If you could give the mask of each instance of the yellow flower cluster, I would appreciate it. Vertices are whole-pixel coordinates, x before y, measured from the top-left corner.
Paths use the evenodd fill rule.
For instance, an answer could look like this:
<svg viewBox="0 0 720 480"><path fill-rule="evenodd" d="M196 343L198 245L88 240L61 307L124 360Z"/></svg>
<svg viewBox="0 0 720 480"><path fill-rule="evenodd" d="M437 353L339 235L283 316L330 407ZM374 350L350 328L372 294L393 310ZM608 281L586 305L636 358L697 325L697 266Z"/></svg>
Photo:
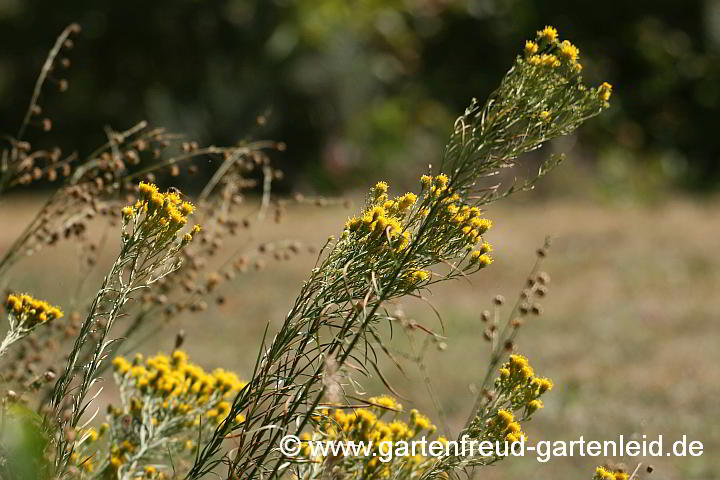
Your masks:
<svg viewBox="0 0 720 480"><path fill-rule="evenodd" d="M486 254L493 249L488 243L482 241L482 235L492 228L492 221L481 217L482 212L478 207L467 205L457 193L445 197L440 201L441 207L439 214L440 219L463 237L468 247L472 249L478 242L482 242L481 248L471 254L471 263L485 266L490 264L493 260ZM444 192L447 184L447 177L443 173L434 178L429 177L432 184L431 191L436 195Z"/></svg>
<svg viewBox="0 0 720 480"><path fill-rule="evenodd" d="M568 40L560 41L558 38L558 33L556 29L550 26L546 26L543 30L538 31L535 41L526 41L524 51L525 56L529 64L535 66L539 66L553 68L558 68L564 65L570 68L571 71L578 73L583 69L582 65L578 62L580 50Z"/></svg>
<svg viewBox="0 0 720 480"><path fill-rule="evenodd" d="M131 363L120 355L113 360L114 369L122 378L123 386L132 387L143 394L177 400L176 408L182 411L190 411L194 405L204 405L214 397L229 397L244 387L246 383L239 380L236 374L218 368L211 373L206 373L203 368L188 361L187 353L177 349L170 357L160 354L149 358L143 363L140 355Z"/></svg>
<svg viewBox="0 0 720 480"><path fill-rule="evenodd" d="M470 265L478 265L479 268L483 268L492 264L493 258L487 253L492 252L493 248L492 245L484 241L477 250L472 251L470 258Z"/></svg>
<svg viewBox="0 0 720 480"><path fill-rule="evenodd" d="M176 349L170 356L161 354L145 358L139 354L131 361L121 356L116 357L112 363L125 402L124 409L110 407L110 416L115 426L113 431L126 431L128 414L132 419L131 425L145 425L149 420L155 430L171 428L173 441L183 449L192 447L192 442L188 443L188 435L197 435L197 430L201 425L214 427L230 415L232 408L230 400L246 385L236 374L219 368L209 372L189 361L187 353ZM133 437L128 441L124 433L121 438L111 444L110 465L116 469L130 460L138 447ZM246 419L239 413L233 420L239 424Z"/></svg>
<svg viewBox="0 0 720 480"><path fill-rule="evenodd" d="M454 256L459 252L468 251L468 267L482 268L492 263L492 258L487 254L493 249L481 236L492 227L492 221L482 217L481 209L465 202L462 196L453 191L452 180L448 175L442 173L434 176L424 174L420 179L422 194L407 193L390 199L388 195L389 185L385 182L379 182L370 189L370 194L365 208L360 216L347 219L343 239L349 243L371 248L371 252L384 251L395 253L403 253L414 239L413 234L424 223L432 233L423 237L422 246L424 252L443 257L448 251ZM415 289L431 278L431 272L420 268L424 265L409 265L402 277L406 287ZM472 252L477 244L483 245L476 251Z"/></svg>
<svg viewBox="0 0 720 480"><path fill-rule="evenodd" d="M531 65L538 66L551 67L553 68L560 67L562 64L556 56L552 54L543 54L541 55L533 55L527 60Z"/></svg>
<svg viewBox="0 0 720 480"><path fill-rule="evenodd" d="M357 234L362 241L370 242L378 241L380 245L386 245L396 252L402 252L409 244L412 234L405 228L404 221L408 213L417 201L417 197L414 193L410 193L390 199L387 194L389 186L384 182L378 182L371 190L371 200L361 216L349 218L345 225L346 232Z"/></svg>
<svg viewBox="0 0 720 480"><path fill-rule="evenodd" d="M579 62L580 52L579 48L567 40L560 40L556 29L547 25L545 28L537 32L536 38L525 42L522 58L517 59L520 64L525 63L533 67L546 68L557 72L561 81L567 79L568 75L575 76L583 70L583 65ZM599 87L591 91L603 102L608 102L612 93L612 86L606 82ZM550 112L541 112L540 119L545 122L551 120Z"/></svg>
<svg viewBox="0 0 720 480"><path fill-rule="evenodd" d="M109 464L112 469L116 471L124 464L128 462L132 454L137 450L137 446L132 443L129 440L125 440L118 445L112 445L110 449L110 455Z"/></svg>
<svg viewBox="0 0 720 480"><path fill-rule="evenodd" d="M185 226L188 220L188 216L194 212L195 208L192 203L183 200L177 192L171 191L164 193L159 192L158 187L151 183L141 182L138 187L139 198L134 206L125 206L122 211L123 219L127 222L134 218L141 212L147 216L142 224L147 231L160 234L167 233L173 234ZM199 227L195 226L185 239L187 241L191 240L193 235L199 231Z"/></svg>
<svg viewBox="0 0 720 480"><path fill-rule="evenodd" d="M488 426L489 430L488 434L490 438L511 443L519 442L527 438L526 434L522 430L520 423L515 420L513 414L509 410L500 409L490 421Z"/></svg>
<svg viewBox="0 0 720 480"><path fill-rule="evenodd" d="M387 422L381 420L382 414L386 411L372 407L370 408L359 408L347 413L341 409L337 409L332 413L323 411L327 416L321 424L319 431L326 437L330 439L344 439L366 441L373 441L376 445L386 441L406 440L414 437L424 431L433 434L436 428L425 415L420 414L415 410L411 410L410 424L397 419Z"/></svg>
<svg viewBox="0 0 720 480"><path fill-rule="evenodd" d="M628 480L629 476L626 472L618 471L613 472L603 467L597 467L595 471L595 475L593 476L593 480Z"/></svg>
<svg viewBox="0 0 720 480"><path fill-rule="evenodd" d="M548 43L553 42L557 39L558 35L557 31L554 27L550 26L546 26L543 30L537 32L537 39Z"/></svg>
<svg viewBox="0 0 720 480"><path fill-rule="evenodd" d="M358 478L384 478L399 469L416 469L432 459L421 456L407 458L401 457L394 459L399 463L383 463L376 460L380 453L389 451L394 442L407 441L425 434L431 435L437 430L429 418L414 409L410 411L408 422L396 418L402 407L393 397L384 395L368 399L372 406L368 408L359 408L348 411L337 409L331 412L327 409L322 411L322 415L314 417L319 421L313 434L306 433L301 436L301 440L327 440L366 442L371 442L376 454L369 456ZM392 419L382 420L383 416L391 411L395 411ZM312 454L308 445L303 450L303 455L308 457ZM356 461L356 458L348 458L349 461ZM441 436L438 441L446 442Z"/></svg>
<svg viewBox="0 0 720 480"><path fill-rule="evenodd" d="M511 355L508 361L500 368L499 372L500 376L496 381L496 387L498 391L510 395L509 401L513 410L524 409L527 417L539 409L543 408L543 402L538 398L553 388L553 382L547 378L536 377L533 369L526 357L519 355Z"/></svg>
<svg viewBox="0 0 720 480"><path fill-rule="evenodd" d="M60 308L53 306L47 302L42 300L38 300L27 294L10 294L7 299L6 304L9 313L13 315L17 321L20 328L25 329L30 329L38 325L63 317L65 315Z"/></svg>

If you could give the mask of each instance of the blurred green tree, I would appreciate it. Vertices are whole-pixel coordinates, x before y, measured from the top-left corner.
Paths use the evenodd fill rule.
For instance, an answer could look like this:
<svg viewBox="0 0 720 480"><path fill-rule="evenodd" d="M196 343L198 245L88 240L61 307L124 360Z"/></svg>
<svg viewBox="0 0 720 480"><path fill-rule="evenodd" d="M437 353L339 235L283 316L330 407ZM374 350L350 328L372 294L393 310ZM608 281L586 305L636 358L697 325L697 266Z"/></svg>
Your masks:
<svg viewBox="0 0 720 480"><path fill-rule="evenodd" d="M425 165L441 147L449 123L473 95L483 99L508 67L507 58L519 50L527 34L550 23L587 52L583 59L589 79L608 78L616 86L612 111L583 132L578 151L596 166L597 177L611 184L631 176L652 181L671 181L691 188L714 188L719 184L720 174L717 108L720 104L720 3L711 0L610 2L515 0L226 0L88 1L0 0L0 100L2 107L0 131L13 133L26 107L37 71L54 36L69 22L79 22L84 30L71 56L72 68L52 73L55 80L68 79L70 88L63 95L44 94L43 105L54 126L47 141L65 148L89 149L103 140L105 124L121 130L144 118L207 143L231 143L252 135L284 140L290 149L278 160L291 184L309 180L322 189L344 185L380 167L396 177Z"/></svg>

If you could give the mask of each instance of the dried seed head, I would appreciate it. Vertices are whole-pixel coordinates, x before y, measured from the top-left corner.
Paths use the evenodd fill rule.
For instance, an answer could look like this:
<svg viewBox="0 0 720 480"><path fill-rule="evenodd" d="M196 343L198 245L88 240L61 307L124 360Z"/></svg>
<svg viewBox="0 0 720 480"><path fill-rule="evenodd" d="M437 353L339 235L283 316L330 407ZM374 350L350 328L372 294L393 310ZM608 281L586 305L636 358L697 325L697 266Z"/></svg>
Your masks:
<svg viewBox="0 0 720 480"><path fill-rule="evenodd" d="M484 322L489 322L491 318L491 313L487 310L486 310L481 313L481 320Z"/></svg>
<svg viewBox="0 0 720 480"><path fill-rule="evenodd" d="M183 344L185 340L185 332L182 328L176 335L175 340L175 344L174 349L176 350L180 348Z"/></svg>
<svg viewBox="0 0 720 480"><path fill-rule="evenodd" d="M537 280L540 284L545 285L549 284L550 282L550 277L548 273L544 272L539 272L537 276Z"/></svg>
<svg viewBox="0 0 720 480"><path fill-rule="evenodd" d="M505 302L505 298L501 295L496 295L493 300L495 305L500 306L504 304Z"/></svg>
<svg viewBox="0 0 720 480"><path fill-rule="evenodd" d="M542 306L538 303L534 303L531 308L531 311L533 314L538 316L542 314L543 310L542 311Z"/></svg>

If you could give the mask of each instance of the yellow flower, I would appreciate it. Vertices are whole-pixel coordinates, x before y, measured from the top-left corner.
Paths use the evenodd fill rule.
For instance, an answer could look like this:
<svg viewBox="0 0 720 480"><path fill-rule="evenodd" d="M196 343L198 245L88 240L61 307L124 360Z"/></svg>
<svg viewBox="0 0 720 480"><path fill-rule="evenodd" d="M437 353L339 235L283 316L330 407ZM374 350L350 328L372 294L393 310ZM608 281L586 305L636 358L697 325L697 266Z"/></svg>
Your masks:
<svg viewBox="0 0 720 480"><path fill-rule="evenodd" d="M412 409L410 413L410 420L412 425L418 430L425 430L434 431L435 427L427 416L420 414L416 409Z"/></svg>
<svg viewBox="0 0 720 480"><path fill-rule="evenodd" d="M550 113L547 111L541 111L539 115L540 119L545 122L549 120L550 120Z"/></svg>
<svg viewBox="0 0 720 480"><path fill-rule="evenodd" d="M532 413L540 409L544 408L544 405L542 401L536 399L528 403L528 410L531 414Z"/></svg>
<svg viewBox="0 0 720 480"><path fill-rule="evenodd" d="M477 264L481 268L486 267L493 263L493 259L488 255L480 252L482 250L477 250L472 252L470 260L471 265Z"/></svg>
<svg viewBox="0 0 720 480"><path fill-rule="evenodd" d="M492 228L492 221L488 219L478 218L473 218L471 221L471 226L481 234L483 234L487 231Z"/></svg>
<svg viewBox="0 0 720 480"><path fill-rule="evenodd" d="M131 219L134 215L134 208L131 206L127 206L122 209L122 215L125 220L127 220Z"/></svg>
<svg viewBox="0 0 720 480"><path fill-rule="evenodd" d="M398 403L396 399L387 395L380 395L382 396L371 397L369 400L372 404L394 410L402 410L402 405Z"/></svg>
<svg viewBox="0 0 720 480"><path fill-rule="evenodd" d="M540 57L540 64L543 66L555 68L560 66L562 64L559 60L555 55L551 54L542 54Z"/></svg>
<svg viewBox="0 0 720 480"><path fill-rule="evenodd" d="M538 51L538 46L535 42L531 41L526 41L524 51L527 56L535 55Z"/></svg>
<svg viewBox="0 0 720 480"><path fill-rule="evenodd" d="M539 394L543 394L552 389L554 385L551 379L547 378L536 378L533 382L537 386Z"/></svg>
<svg viewBox="0 0 720 480"><path fill-rule="evenodd" d="M435 177L434 182L435 186L440 190L444 189L448 185L449 179L447 175L445 174L440 174Z"/></svg>
<svg viewBox="0 0 720 480"><path fill-rule="evenodd" d="M603 467L597 467L595 472L594 479L595 480L615 480L615 476L612 472L608 470Z"/></svg>
<svg viewBox="0 0 720 480"><path fill-rule="evenodd" d="M414 193L407 193L398 199L397 207L399 211L403 212L416 203L417 197Z"/></svg>
<svg viewBox="0 0 720 480"><path fill-rule="evenodd" d="M503 409L499 409L496 415L496 418L500 428L504 429L514 421L513 414L509 411Z"/></svg>
<svg viewBox="0 0 720 480"><path fill-rule="evenodd" d="M408 275L410 282L415 284L424 281L429 278L430 274L431 273L425 270L416 270L414 271L413 271Z"/></svg>
<svg viewBox="0 0 720 480"><path fill-rule="evenodd" d="M558 35L557 31L554 27L550 26L546 26L544 29L537 32L538 39L544 41L548 42L552 42L556 40Z"/></svg>
<svg viewBox="0 0 720 480"><path fill-rule="evenodd" d="M154 194L158 192L157 186L151 183L141 182L138 187L141 197L146 200L150 198Z"/></svg>
<svg viewBox="0 0 720 480"><path fill-rule="evenodd" d="M189 202L183 202L180 208L181 213L186 216L191 214L193 213L195 208L193 204Z"/></svg>
<svg viewBox="0 0 720 480"><path fill-rule="evenodd" d="M598 91L598 95L602 100L607 102L610 98L612 93L612 85L606 82L605 82L599 87Z"/></svg>
<svg viewBox="0 0 720 480"><path fill-rule="evenodd" d="M564 41L559 44L559 50L560 56L572 63L576 63L579 53L579 49L567 40Z"/></svg>

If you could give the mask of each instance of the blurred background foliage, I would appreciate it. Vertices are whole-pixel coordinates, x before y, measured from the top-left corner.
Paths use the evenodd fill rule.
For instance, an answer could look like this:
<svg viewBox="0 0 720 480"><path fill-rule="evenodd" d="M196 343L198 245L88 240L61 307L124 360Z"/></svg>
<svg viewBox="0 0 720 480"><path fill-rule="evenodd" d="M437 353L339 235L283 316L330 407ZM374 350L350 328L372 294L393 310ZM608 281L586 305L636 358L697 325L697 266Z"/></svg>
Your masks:
<svg viewBox="0 0 720 480"><path fill-rule="evenodd" d="M606 79L615 86L612 110L587 125L570 143L574 178L586 178L597 190L612 195L657 192L665 185L704 192L720 186L720 120L720 2L716 0L650 0L593 2L573 0L213 0L123 0L0 0L0 131L14 134L25 110L38 71L56 35L72 21L84 27L70 56L70 70L53 72L55 80L68 79L70 89L61 94L48 90L41 101L54 129L42 141L86 154L105 139L104 125L124 130L144 118L206 144L230 144L250 138L270 138L285 141L289 150L275 159L286 173L285 188L315 188L325 192L367 183L382 175L408 182L439 154L454 119L473 97L485 98L497 84L526 39L547 23L557 27L561 35L580 46L586 77L594 85Z"/></svg>

